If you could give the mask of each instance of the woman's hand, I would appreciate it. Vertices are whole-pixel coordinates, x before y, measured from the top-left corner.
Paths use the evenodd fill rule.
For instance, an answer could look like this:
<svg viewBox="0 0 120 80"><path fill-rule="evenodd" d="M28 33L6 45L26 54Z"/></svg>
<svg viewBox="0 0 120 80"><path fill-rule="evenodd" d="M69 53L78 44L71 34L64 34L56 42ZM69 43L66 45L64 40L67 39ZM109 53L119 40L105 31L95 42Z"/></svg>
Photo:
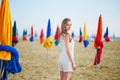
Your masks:
<svg viewBox="0 0 120 80"><path fill-rule="evenodd" d="M75 70L76 68L76 64L74 62L72 65L72 69Z"/></svg>

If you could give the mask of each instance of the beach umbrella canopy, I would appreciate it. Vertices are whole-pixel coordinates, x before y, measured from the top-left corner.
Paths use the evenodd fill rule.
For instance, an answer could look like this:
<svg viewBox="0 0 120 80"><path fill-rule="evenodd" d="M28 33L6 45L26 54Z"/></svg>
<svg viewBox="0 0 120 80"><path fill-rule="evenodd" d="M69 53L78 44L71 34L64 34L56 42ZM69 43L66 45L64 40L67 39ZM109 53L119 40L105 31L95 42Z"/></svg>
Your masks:
<svg viewBox="0 0 120 80"><path fill-rule="evenodd" d="M0 12L0 44L5 46L6 45L11 46L12 44L12 24L11 20L10 9L8 0L2 0ZM0 59L5 60L10 60L11 58L11 53L9 52L4 51L0 51Z"/></svg>
<svg viewBox="0 0 120 80"><path fill-rule="evenodd" d="M104 38L107 43L108 41L109 43L110 39L108 35L108 27L106 27L106 31L104 35Z"/></svg>
<svg viewBox="0 0 120 80"><path fill-rule="evenodd" d="M54 38L56 40L60 39L59 38L60 31L59 26L57 26L56 31Z"/></svg>
<svg viewBox="0 0 120 80"><path fill-rule="evenodd" d="M74 32L71 33L72 38L76 37L75 36Z"/></svg>
<svg viewBox="0 0 120 80"><path fill-rule="evenodd" d="M102 16L101 15L99 16L98 25L97 34L94 42L94 46L97 50L97 56L95 56L94 63L95 66L97 64L95 63L100 64L101 57L102 53L103 44L102 39ZM97 59L97 63L96 61ZM97 58L96 59L96 57L97 57Z"/></svg>
<svg viewBox="0 0 120 80"><path fill-rule="evenodd" d="M40 43L42 44L44 40L44 34L43 29L41 29L40 38Z"/></svg>
<svg viewBox="0 0 120 80"><path fill-rule="evenodd" d="M9 5L9 1L7 0L2 0L2 2L0 10L0 66L1 64L0 68L2 72L3 70L3 74L0 78L1 80L7 80L7 72L10 73L14 73L12 74L20 72L22 69L19 63L19 58L17 50L13 47L12 46L12 25L10 11ZM2 76L2 79L1 78Z"/></svg>
<svg viewBox="0 0 120 80"><path fill-rule="evenodd" d="M24 29L23 32L23 41L26 41L27 39L27 29Z"/></svg>
<svg viewBox="0 0 120 80"><path fill-rule="evenodd" d="M15 50L15 48L11 46L6 46L8 45L4 46L0 45L0 51L4 51L9 52L12 54L11 60L8 61L6 65L3 65L4 68L5 66L5 71L4 72L8 71L8 73L12 73L13 74L21 72L22 68L19 62L19 52L18 52L16 48ZM3 78L7 77L6 74L5 77L4 75L2 80L7 80L5 79ZM0 60L0 65L2 61L3 60ZM4 64L6 61L3 61Z"/></svg>
<svg viewBox="0 0 120 80"><path fill-rule="evenodd" d="M17 30L16 21L14 21L13 29L12 34L12 44L13 46L17 44L18 43L18 39Z"/></svg>
<svg viewBox="0 0 120 80"><path fill-rule="evenodd" d="M115 34L113 32L113 39L115 39Z"/></svg>
<svg viewBox="0 0 120 80"><path fill-rule="evenodd" d="M92 37L95 41L96 35L95 34L92 34Z"/></svg>
<svg viewBox="0 0 120 80"><path fill-rule="evenodd" d="M85 23L84 25L84 35L83 39L84 47L87 47L89 44L89 42L87 38L86 25Z"/></svg>
<svg viewBox="0 0 120 80"><path fill-rule="evenodd" d="M32 25L31 30L30 42L33 42L34 40L34 35L33 31L33 27Z"/></svg>
<svg viewBox="0 0 120 80"><path fill-rule="evenodd" d="M48 21L47 31L46 40L45 38L43 46L47 49L51 48L52 44L53 44L53 40L51 34L51 27L50 18Z"/></svg>
<svg viewBox="0 0 120 80"><path fill-rule="evenodd" d="M79 41L81 44L82 40L82 35L81 26L80 29L80 34Z"/></svg>
<svg viewBox="0 0 120 80"><path fill-rule="evenodd" d="M38 35L37 31L36 33L35 31L35 37L39 36Z"/></svg>
<svg viewBox="0 0 120 80"><path fill-rule="evenodd" d="M59 26L57 26L55 36L54 35L55 43L56 47L59 43L59 37L60 31Z"/></svg>

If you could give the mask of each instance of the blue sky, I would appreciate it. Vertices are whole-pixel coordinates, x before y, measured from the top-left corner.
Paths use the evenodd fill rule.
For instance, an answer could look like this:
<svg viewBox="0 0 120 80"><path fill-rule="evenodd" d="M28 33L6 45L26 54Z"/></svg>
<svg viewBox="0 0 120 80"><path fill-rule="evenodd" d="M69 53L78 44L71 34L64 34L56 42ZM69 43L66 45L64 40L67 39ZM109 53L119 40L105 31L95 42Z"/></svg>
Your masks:
<svg viewBox="0 0 120 80"><path fill-rule="evenodd" d="M86 23L87 29L87 33L90 37L92 34L97 32L98 20L99 15L101 14L102 15L103 23L103 35L105 31L107 26L108 26L109 30L109 35L111 35L112 36L114 32L115 35L120 37L120 8L119 3L120 5L120 0L9 0L10 4L11 14L12 18L12 22L14 22L14 20L16 20L19 33L21 35L24 28L26 28L30 31L30 27L33 26L35 31L39 34L41 29L42 28L43 28L45 33L46 33L47 24L49 17L51 21L51 24L52 34L54 34L57 26L58 24L60 28L62 20L67 17L71 19L72 21L72 25L70 33L72 31L76 34L74 35L79 35L79 28L81 27L83 32L83 27L85 22Z"/></svg>

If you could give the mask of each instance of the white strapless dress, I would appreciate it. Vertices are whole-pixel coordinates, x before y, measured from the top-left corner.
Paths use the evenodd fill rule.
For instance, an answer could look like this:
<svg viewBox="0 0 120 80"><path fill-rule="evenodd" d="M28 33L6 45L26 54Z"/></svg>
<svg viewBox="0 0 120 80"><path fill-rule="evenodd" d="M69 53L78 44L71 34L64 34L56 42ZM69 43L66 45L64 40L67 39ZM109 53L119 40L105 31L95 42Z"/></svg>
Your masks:
<svg viewBox="0 0 120 80"><path fill-rule="evenodd" d="M72 66L72 65L68 56L66 52L65 40L63 36L60 36L60 42L59 42L61 53L58 60L58 70L61 71L68 72L72 72L73 71ZM70 43L69 41L69 46L70 52L72 56L72 57L74 61L74 40L72 39Z"/></svg>

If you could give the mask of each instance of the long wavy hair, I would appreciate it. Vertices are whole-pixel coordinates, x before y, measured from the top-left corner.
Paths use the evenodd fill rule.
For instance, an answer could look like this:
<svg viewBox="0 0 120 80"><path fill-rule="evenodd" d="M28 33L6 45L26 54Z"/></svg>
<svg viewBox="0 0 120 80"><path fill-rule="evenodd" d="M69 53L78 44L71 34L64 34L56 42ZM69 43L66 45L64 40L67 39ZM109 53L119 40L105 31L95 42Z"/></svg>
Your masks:
<svg viewBox="0 0 120 80"><path fill-rule="evenodd" d="M61 33L65 33L66 34L67 33L66 26L67 22L72 20L68 19L70 18L66 18L62 21L61 28Z"/></svg>
<svg viewBox="0 0 120 80"><path fill-rule="evenodd" d="M72 20L68 19L70 18L66 18L62 21L61 28L61 33L59 34L64 35L62 34L69 35L70 36L66 29L67 22ZM71 39L70 40L71 42Z"/></svg>

